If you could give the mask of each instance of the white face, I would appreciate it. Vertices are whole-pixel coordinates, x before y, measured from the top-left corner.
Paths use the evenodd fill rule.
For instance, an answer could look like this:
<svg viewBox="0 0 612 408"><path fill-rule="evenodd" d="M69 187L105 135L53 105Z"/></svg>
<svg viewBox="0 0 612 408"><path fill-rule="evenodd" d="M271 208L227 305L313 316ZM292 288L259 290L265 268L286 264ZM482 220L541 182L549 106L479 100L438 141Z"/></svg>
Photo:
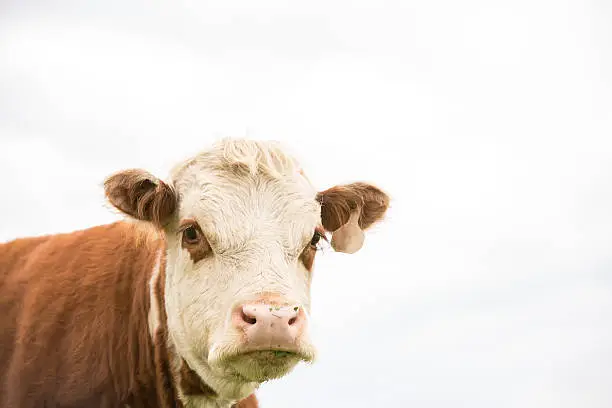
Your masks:
<svg viewBox="0 0 612 408"><path fill-rule="evenodd" d="M314 350L308 337L307 327L310 302L311 265L315 250L311 244L321 221L321 208L315 198L316 192L305 178L296 170L279 177L216 168L203 161L190 164L175 173L173 181L179 204L174 221L166 229L168 244L165 295L170 336L179 353L201 377L216 389L229 394L243 394L257 383L286 374L301 360L314 359ZM285 311L300 322L287 329L294 330L287 341L286 334L280 333L281 341L272 341L275 322L291 324L294 320L283 320ZM254 330L250 318L261 326L271 318L270 327ZM244 304L247 316L240 315Z"/></svg>

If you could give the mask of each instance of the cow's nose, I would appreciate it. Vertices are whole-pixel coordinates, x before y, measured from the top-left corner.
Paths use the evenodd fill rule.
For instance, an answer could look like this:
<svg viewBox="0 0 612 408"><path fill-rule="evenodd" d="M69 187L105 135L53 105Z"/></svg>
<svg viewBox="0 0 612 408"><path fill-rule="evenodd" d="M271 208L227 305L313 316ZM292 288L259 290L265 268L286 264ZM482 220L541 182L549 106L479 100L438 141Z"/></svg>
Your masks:
<svg viewBox="0 0 612 408"><path fill-rule="evenodd" d="M247 348L256 350L269 349L294 350L298 345L299 339L307 324L307 319L305 314L300 306L280 306L273 304L253 303L240 306L234 311L233 322L236 328L242 330L245 334L245 339Z"/></svg>

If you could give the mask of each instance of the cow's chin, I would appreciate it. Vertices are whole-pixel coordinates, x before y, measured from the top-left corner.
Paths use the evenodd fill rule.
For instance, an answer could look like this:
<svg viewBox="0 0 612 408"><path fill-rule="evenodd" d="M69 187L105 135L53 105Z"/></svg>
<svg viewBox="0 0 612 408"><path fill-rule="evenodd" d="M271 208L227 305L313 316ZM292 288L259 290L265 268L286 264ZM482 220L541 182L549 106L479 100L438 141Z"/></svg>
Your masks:
<svg viewBox="0 0 612 408"><path fill-rule="evenodd" d="M282 377L290 372L302 359L299 355L290 352L266 350L254 351L236 355L226 360L227 367L238 375L246 380L260 383L265 381Z"/></svg>
<svg viewBox="0 0 612 408"><path fill-rule="evenodd" d="M265 349L254 350L230 353L220 353L208 359L212 368L217 367L221 369L226 373L234 377L234 380L260 383L285 376L301 361L309 363L313 361L315 352L307 350L293 351Z"/></svg>

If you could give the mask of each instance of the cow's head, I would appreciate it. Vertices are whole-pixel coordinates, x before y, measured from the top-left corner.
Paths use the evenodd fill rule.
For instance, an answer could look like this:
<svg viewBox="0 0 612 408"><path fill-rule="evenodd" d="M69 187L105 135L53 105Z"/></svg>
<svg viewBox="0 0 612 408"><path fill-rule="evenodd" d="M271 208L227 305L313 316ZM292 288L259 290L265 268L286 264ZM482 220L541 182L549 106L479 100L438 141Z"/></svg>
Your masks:
<svg viewBox="0 0 612 408"><path fill-rule="evenodd" d="M177 352L201 378L217 392L228 398L243 398L263 381L285 375L301 360L311 361L316 354L308 336L311 273L316 252L331 233L333 249L351 253L361 248L364 230L383 217L388 205L388 196L374 186L364 183L348 184L317 192L306 178L295 160L286 154L276 143L226 139L174 168L167 183L142 170L126 170L108 178L105 185L107 197L115 207L134 218L152 223L163 229L167 239L165 301L170 339Z"/></svg>

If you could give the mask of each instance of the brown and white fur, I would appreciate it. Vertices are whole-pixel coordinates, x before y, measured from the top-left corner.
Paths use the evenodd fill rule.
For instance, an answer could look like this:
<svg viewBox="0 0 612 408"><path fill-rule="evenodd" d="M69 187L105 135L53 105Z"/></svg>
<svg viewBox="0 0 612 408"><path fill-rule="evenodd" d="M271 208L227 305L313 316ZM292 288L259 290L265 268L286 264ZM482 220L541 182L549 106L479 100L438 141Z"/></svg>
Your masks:
<svg viewBox="0 0 612 408"><path fill-rule="evenodd" d="M367 183L354 183L316 192L298 165L277 143L226 139L175 167L165 182L142 170L126 170L110 176L104 185L107 198L116 208L129 216L128 220L65 234L15 240L0 246L0 394L0 408L75 407L232 407L258 407L254 392L263 381L286 375L300 361L313 361L316 353L308 335L311 273L317 246L337 230L336 242L347 242L383 217L389 203L387 194ZM257 329L273 310L288 310L282 333L276 328ZM268 315L244 316L260 305ZM285 342L276 346L267 336ZM341 228L352 220L353 228ZM333 248L342 251L342 244Z"/></svg>

